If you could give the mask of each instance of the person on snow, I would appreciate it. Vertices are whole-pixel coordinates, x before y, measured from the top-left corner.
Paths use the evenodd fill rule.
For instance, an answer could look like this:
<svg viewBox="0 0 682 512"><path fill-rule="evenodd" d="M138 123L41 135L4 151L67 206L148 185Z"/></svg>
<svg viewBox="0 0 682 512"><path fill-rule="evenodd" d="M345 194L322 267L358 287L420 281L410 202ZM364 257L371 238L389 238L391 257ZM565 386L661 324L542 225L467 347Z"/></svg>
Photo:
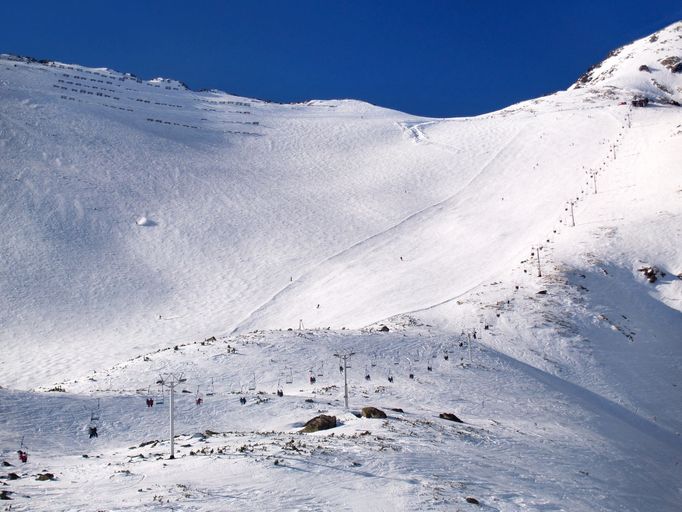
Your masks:
<svg viewBox="0 0 682 512"><path fill-rule="evenodd" d="M98 437L97 427L96 426L93 426L89 427L89 438Z"/></svg>
<svg viewBox="0 0 682 512"><path fill-rule="evenodd" d="M19 460L23 463L27 463L28 457L28 453L22 450L19 450L18 453Z"/></svg>

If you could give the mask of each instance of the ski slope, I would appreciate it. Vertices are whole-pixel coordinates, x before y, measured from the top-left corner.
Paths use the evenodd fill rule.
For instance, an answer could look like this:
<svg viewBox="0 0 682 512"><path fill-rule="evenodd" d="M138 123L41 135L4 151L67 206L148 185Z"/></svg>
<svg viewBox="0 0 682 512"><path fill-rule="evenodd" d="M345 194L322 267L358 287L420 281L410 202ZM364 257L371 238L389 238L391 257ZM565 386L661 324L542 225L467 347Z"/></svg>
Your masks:
<svg viewBox="0 0 682 512"><path fill-rule="evenodd" d="M426 119L346 99L281 105L215 91L191 91L173 79L144 80L114 71L0 55L0 428L2 456L21 477L0 488L11 492L13 510L147 509L334 510L677 510L682 499L682 254L682 108L682 77L672 57L682 57L682 21L616 51L567 90L475 118ZM165 372L185 373L187 393L177 392L177 460L168 461L167 401L147 409L144 398L161 396L156 381ZM343 408L343 381L334 352L355 351L350 377L351 412ZM337 415L338 427L325 433L299 434L301 424L320 412ZM352 412L371 404L387 411L388 420L357 418ZM90 415L97 410L100 437L87 438ZM15 461L22 437L31 454L26 466ZM466 422L457 425L437 417L441 412L454 412ZM35 481L46 470L56 474L55 481ZM648 99L647 107L633 107L632 99ZM645 268L654 268L655 282L646 280Z"/></svg>

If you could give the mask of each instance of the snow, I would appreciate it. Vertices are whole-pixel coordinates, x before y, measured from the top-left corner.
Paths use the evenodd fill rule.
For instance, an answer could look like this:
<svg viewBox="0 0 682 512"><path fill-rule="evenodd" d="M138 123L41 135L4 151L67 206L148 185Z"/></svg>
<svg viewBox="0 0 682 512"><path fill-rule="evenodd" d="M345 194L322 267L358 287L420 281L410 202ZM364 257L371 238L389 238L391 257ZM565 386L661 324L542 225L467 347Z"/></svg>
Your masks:
<svg viewBox="0 0 682 512"><path fill-rule="evenodd" d="M659 64L665 57L682 54L681 22L617 51L572 89L475 118L425 119L351 100L319 100L285 106L212 91L194 92L172 79L142 80L114 71L0 56L0 311L0 435L2 455L19 480L1 480L14 510L124 509L239 510L677 510L681 501L682 361L682 194L680 93L682 76ZM168 460L168 392L160 405L159 375L184 373L176 398L176 459ZM333 353L355 351L349 373L351 412L343 407L343 378ZM309 435L297 432L306 421L320 413L336 415L338 427ZM371 404L388 412L388 420L359 418L351 413ZM99 415L97 439L86 435L93 411ZM22 439L30 452L27 465L15 458ZM658 280L649 283L639 269L655 266ZM637 94L652 100L645 109L629 105ZM438 418L444 411L458 415L463 425ZM53 472L54 481L35 481L37 473ZM151 409L143 403L150 394L158 399ZM539 246L542 277L536 276ZM567 209L574 202L575 227Z"/></svg>

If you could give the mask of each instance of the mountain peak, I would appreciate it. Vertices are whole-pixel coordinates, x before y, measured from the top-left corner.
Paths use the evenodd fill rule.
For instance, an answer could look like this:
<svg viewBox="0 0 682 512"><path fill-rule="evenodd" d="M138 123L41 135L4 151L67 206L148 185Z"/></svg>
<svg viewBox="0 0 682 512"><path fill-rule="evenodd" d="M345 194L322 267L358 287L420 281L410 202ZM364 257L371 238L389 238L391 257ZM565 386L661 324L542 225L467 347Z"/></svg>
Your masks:
<svg viewBox="0 0 682 512"><path fill-rule="evenodd" d="M632 92L636 96L643 97L656 102L671 104L682 104L682 21L678 21L659 31L610 52L604 60L590 67L586 73L581 76L571 89L588 88L617 88Z"/></svg>

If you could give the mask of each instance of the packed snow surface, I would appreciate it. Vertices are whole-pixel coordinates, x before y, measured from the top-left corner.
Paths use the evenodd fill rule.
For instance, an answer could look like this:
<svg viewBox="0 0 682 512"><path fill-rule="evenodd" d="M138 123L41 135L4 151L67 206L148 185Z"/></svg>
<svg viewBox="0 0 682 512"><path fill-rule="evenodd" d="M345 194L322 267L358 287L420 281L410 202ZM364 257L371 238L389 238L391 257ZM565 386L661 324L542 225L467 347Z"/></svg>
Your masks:
<svg viewBox="0 0 682 512"><path fill-rule="evenodd" d="M344 99L280 105L214 91L193 92L171 79L144 80L114 71L0 55L0 442L4 460L0 480L14 510L149 509L212 510L677 510L682 500L682 172L682 63L682 22L616 51L567 90L475 118L427 119ZM174 373L188 379L176 387L176 458L168 461L168 389L156 383ZM318 433L298 433L304 422L321 413L337 416L337 428ZM345 410L338 354L351 352L350 409ZM386 411L388 419L359 418L353 413L370 404ZM28 448L29 462L18 462L15 451ZM438 418L445 412L457 414L464 424ZM87 437L90 426L98 427L99 437Z"/></svg>

